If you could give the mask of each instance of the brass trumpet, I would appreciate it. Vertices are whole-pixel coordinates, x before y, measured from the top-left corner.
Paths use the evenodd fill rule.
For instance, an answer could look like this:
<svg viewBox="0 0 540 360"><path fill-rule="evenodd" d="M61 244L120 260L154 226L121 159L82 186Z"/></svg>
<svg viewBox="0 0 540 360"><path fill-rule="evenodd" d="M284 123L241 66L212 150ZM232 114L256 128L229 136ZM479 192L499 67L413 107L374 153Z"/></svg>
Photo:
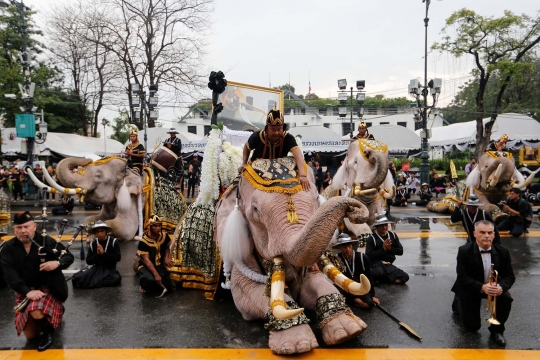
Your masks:
<svg viewBox="0 0 540 360"><path fill-rule="evenodd" d="M29 304L30 300L29 298L25 298L21 303L17 304L14 308L15 313L19 312L23 312L27 306Z"/></svg>
<svg viewBox="0 0 540 360"><path fill-rule="evenodd" d="M500 323L496 318L496 304L497 298L496 296L488 295L487 298L486 308L486 312L489 312L490 305L492 307L492 311L491 316L487 319L486 320L487 322L493 325L500 325ZM488 282L491 284L495 283L496 285L498 281L498 273L494 268L494 264L491 264L491 270Z"/></svg>

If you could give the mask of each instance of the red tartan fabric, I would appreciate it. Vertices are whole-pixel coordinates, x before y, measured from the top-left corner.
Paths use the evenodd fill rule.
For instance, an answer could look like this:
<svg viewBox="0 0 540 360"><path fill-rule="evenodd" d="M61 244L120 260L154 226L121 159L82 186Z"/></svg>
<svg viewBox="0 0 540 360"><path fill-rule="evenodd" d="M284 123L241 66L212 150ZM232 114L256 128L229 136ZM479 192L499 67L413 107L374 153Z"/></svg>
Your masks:
<svg viewBox="0 0 540 360"><path fill-rule="evenodd" d="M58 328L61 325L63 313L63 307L61 302L48 293L48 288L39 289L47 295L38 300L31 300L26 308L24 312L17 312L15 315L15 324L18 336L22 334L27 321L28 320L29 312L35 310L40 310L44 313L47 320L54 328ZM15 300L16 304L18 304L24 300L23 296L18 293L17 292Z"/></svg>

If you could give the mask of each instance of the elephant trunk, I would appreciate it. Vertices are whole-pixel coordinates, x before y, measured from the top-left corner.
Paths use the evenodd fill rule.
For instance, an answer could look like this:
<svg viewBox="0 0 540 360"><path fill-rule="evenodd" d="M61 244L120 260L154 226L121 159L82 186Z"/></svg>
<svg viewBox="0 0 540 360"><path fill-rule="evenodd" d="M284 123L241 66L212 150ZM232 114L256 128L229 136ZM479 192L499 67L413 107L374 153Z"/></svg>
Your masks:
<svg viewBox="0 0 540 360"><path fill-rule="evenodd" d="M79 166L86 166L91 163L92 163L92 159L76 158L66 158L58 163L56 170L58 180L64 185L68 187L85 187L80 185L80 182L84 180L84 177L76 172L74 173L69 169L72 167L76 168Z"/></svg>
<svg viewBox="0 0 540 360"><path fill-rule="evenodd" d="M372 151L369 157L369 161L375 168L374 176L370 179L371 181L363 183L363 189L378 188L383 182L387 175L388 171L388 161L386 153L379 151Z"/></svg>
<svg viewBox="0 0 540 360"><path fill-rule="evenodd" d="M370 214L365 206L355 199L338 196L330 199L320 206L313 216L309 220L295 238L291 239L274 239L283 244L281 253L290 264L300 267L305 266L309 266L316 262L327 247L337 227L346 214L352 222L365 222ZM281 236L276 231L275 236Z"/></svg>

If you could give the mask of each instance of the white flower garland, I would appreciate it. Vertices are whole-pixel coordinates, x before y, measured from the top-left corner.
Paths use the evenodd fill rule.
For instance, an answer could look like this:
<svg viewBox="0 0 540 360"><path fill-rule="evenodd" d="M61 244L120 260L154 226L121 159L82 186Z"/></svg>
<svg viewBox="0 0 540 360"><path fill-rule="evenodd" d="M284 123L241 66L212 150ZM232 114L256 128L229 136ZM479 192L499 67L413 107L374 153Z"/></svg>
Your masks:
<svg viewBox="0 0 540 360"><path fill-rule="evenodd" d="M213 205L218 200L220 192L220 184L218 172L218 163L221 150L221 130L217 129L212 129L209 135L208 141L205 147L204 154L204 159L202 163L201 176L201 182L198 196L195 202L201 205Z"/></svg>
<svg viewBox="0 0 540 360"><path fill-rule="evenodd" d="M219 157L219 174L221 182L224 186L228 186L234 179L238 174L238 169L242 163L243 149L239 147L234 147L228 142L224 142L222 146L222 151Z"/></svg>

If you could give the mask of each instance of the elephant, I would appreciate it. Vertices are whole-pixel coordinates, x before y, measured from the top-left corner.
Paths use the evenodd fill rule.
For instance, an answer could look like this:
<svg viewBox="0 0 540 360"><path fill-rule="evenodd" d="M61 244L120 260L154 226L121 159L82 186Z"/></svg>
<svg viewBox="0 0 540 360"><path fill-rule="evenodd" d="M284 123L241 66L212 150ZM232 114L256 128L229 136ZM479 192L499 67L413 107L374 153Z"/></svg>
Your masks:
<svg viewBox="0 0 540 360"><path fill-rule="evenodd" d="M347 154L342 165L336 173L326 193L334 192L346 188L352 191L351 196L358 200L368 208L370 214L367 222L363 224L352 224L345 218L345 226L356 235L371 234L371 227L375 221L376 215L383 213L383 199L392 199L395 195L395 187L392 175L388 167L387 147L384 143L374 140L359 139L351 142L347 150Z"/></svg>
<svg viewBox="0 0 540 360"><path fill-rule="evenodd" d="M44 177L51 187L39 182L32 172L27 171L37 186L52 192L60 192L70 194L79 194L81 203L86 199L91 203L102 204L101 212L96 215L89 216L84 221L85 226L99 220L105 221L117 238L124 240L133 240L137 233L142 234L143 218L143 204L146 203L144 215L147 219L151 211L164 216L169 220L164 222L164 228L173 231L186 209L185 202L181 194L177 194L175 190L165 184L166 180L160 180L160 186L156 186L154 174L150 168L144 169L144 178L127 167L125 159L118 157L108 157L94 162L90 159L74 158L66 158L58 163L56 170L58 180L68 188L59 185L44 171ZM174 215L172 220L170 214L161 214L160 211L166 213L172 211Z"/></svg>
<svg viewBox="0 0 540 360"><path fill-rule="evenodd" d="M451 189L447 189L446 194L444 198L431 201L427 204L426 208L430 211L444 214L448 214L453 213L457 207L457 199L459 194L463 194L465 190L466 186L465 182L466 181L462 180L457 183L457 187Z"/></svg>
<svg viewBox="0 0 540 360"><path fill-rule="evenodd" d="M321 261L318 266L314 266L328 246L337 225L346 216L353 222L363 222L368 218L368 209L358 201L352 198L337 196L319 204L313 173L308 169L311 190L303 191L294 171L295 159L291 157L272 160L258 160L247 166L236 185L231 185L217 205L214 223L215 235L224 264L224 274L230 277L230 288L235 305L245 320L270 319L265 326L270 332L269 347L276 354L288 354L306 352L319 346L305 316L295 303L317 312L324 342L330 345L342 343L360 334L367 326L362 320L354 315L344 302L344 298L335 286L328 282L319 269L323 269L331 279L336 278L335 273L327 272L327 263ZM368 279L361 279L360 293L366 293L370 288ZM270 277L272 286L270 293L270 313L268 297L263 295ZM290 294L282 294L285 282ZM336 283L343 285L343 280L336 279Z"/></svg>
<svg viewBox="0 0 540 360"><path fill-rule="evenodd" d="M499 210L497 204L507 200L509 192L511 188L518 188L523 190L530 185L539 169L532 173L525 179L523 175L516 170L514 158L511 153L507 152L491 151L487 151L478 160L478 165L469 175L466 182L467 188L464 198L470 193L474 193L484 205L480 207L491 214L495 222L499 222L508 215Z"/></svg>

